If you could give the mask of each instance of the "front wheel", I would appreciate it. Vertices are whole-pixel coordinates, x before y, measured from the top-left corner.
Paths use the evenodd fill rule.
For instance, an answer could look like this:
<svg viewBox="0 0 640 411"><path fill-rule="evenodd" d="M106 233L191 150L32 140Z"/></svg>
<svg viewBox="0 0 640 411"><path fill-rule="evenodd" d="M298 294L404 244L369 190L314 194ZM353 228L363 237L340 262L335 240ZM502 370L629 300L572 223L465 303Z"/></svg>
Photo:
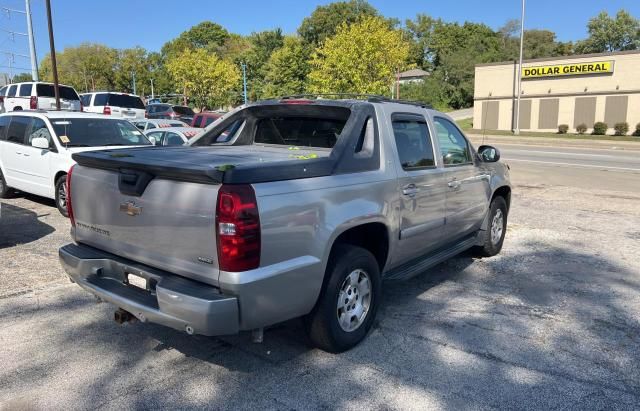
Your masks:
<svg viewBox="0 0 640 411"><path fill-rule="evenodd" d="M63 175L58 178L55 183L55 199L56 205L59 211L64 217L68 217L67 200L66 175Z"/></svg>
<svg viewBox="0 0 640 411"><path fill-rule="evenodd" d="M327 270L327 277L318 301L312 312L306 317L306 325L309 338L315 346L329 352L336 353L347 350L355 346L366 336L374 321L380 300L381 288L380 274L378 264L374 256L368 251L360 247L348 245L341 245L332 253Z"/></svg>
<svg viewBox="0 0 640 411"><path fill-rule="evenodd" d="M507 225L507 207L505 199L501 196L497 196L492 201L489 212L487 229L484 234L484 239L482 244L476 247L476 251L479 256L486 257L496 256L501 251L506 233Z"/></svg>

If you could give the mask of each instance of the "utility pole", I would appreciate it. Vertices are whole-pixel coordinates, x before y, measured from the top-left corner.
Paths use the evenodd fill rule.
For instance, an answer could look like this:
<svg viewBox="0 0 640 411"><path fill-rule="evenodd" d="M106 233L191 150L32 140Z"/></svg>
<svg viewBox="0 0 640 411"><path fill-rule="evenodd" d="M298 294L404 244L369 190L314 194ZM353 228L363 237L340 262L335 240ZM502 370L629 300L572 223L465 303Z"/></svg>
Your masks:
<svg viewBox="0 0 640 411"><path fill-rule="evenodd" d="M247 88L246 69L246 65L244 62L241 64L243 75L243 90L244 104L246 105L248 101L247 94Z"/></svg>
<svg viewBox="0 0 640 411"><path fill-rule="evenodd" d="M50 0L45 0L46 12L47 14L48 30L50 46L50 52L51 58L53 79L54 85L54 89L56 104L56 108L59 112L60 108L60 104L59 85L57 68L56 59L54 39L53 32L52 20Z"/></svg>
<svg viewBox="0 0 640 411"><path fill-rule="evenodd" d="M39 81L38 68L37 57L35 48L35 44L33 31L31 10L30 5L30 0L25 0L26 13L27 27L27 31L29 43L30 52L31 64L32 77L33 81Z"/></svg>
<svg viewBox="0 0 640 411"><path fill-rule="evenodd" d="M525 9L525 0L522 0L521 24L520 43L520 50L518 71L517 104L515 124L515 129L514 134L519 136L520 132L520 120L519 122L520 114L521 88L522 76L523 52L524 29Z"/></svg>
<svg viewBox="0 0 640 411"><path fill-rule="evenodd" d="M132 72L133 86L133 94L137 94L136 91L136 81L135 72L136 71Z"/></svg>
<svg viewBox="0 0 640 411"><path fill-rule="evenodd" d="M151 87L151 98L153 99L155 98L154 93L154 89L153 78L150 79Z"/></svg>

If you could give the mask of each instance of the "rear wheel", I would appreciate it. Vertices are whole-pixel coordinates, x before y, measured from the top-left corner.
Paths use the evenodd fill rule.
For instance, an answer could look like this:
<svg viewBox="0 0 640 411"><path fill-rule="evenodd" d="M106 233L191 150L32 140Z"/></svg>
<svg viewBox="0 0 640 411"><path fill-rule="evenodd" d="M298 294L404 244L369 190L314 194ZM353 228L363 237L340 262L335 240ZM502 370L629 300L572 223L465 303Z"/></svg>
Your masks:
<svg viewBox="0 0 640 411"><path fill-rule="evenodd" d="M1 170L0 171L0 198L9 198L12 192L12 189L8 186L7 185Z"/></svg>
<svg viewBox="0 0 640 411"><path fill-rule="evenodd" d="M66 174L58 178L55 183L55 197L56 205L59 211L64 217L68 217L67 202Z"/></svg>
<svg viewBox="0 0 640 411"><path fill-rule="evenodd" d="M367 334L374 322L380 300L381 282L378 264L374 256L368 251L359 247L347 245L340 245L333 253L327 268L327 278L323 289L314 309L306 318L307 331L310 339L314 345L326 351L335 353L347 350L358 344Z"/></svg>
<svg viewBox="0 0 640 411"><path fill-rule="evenodd" d="M500 252L503 245L507 226L507 207L505 199L500 196L498 196L493 199L489 212L489 217L487 229L484 233L484 237L483 244L479 246L475 250L479 256L488 257L496 255Z"/></svg>

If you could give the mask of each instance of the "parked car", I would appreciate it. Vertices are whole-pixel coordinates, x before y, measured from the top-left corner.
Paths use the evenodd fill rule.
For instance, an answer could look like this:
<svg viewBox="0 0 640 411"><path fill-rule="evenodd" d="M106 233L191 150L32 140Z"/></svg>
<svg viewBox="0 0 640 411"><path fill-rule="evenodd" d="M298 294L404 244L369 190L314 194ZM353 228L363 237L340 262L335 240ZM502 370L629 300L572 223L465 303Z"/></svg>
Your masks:
<svg viewBox="0 0 640 411"><path fill-rule="evenodd" d="M67 172L73 163L72 154L90 150L119 148L129 146L148 146L151 142L128 121L95 114L52 111L19 111L0 115L0 198L6 198L14 189L45 197L55 199L57 208L65 217L68 212L65 180Z"/></svg>
<svg viewBox="0 0 640 411"><path fill-rule="evenodd" d="M206 111L195 114L191 123L191 127L204 128L211 124L218 119L223 116L224 113L212 112Z"/></svg>
<svg viewBox="0 0 640 411"><path fill-rule="evenodd" d="M147 101L147 105L153 104L157 104L162 103L162 102L160 98L149 98Z"/></svg>
<svg viewBox="0 0 640 411"><path fill-rule="evenodd" d="M139 130L145 131L158 128L179 127L188 127L187 123L177 120L131 120L132 124L134 124Z"/></svg>
<svg viewBox="0 0 640 411"><path fill-rule="evenodd" d="M80 95L83 106L83 111L93 113L97 113L130 119L145 118L145 106L141 98L137 95L125 93L105 92L94 92L90 93L84 93Z"/></svg>
<svg viewBox="0 0 640 411"><path fill-rule="evenodd" d="M165 104L151 104L147 106L146 113L146 117L150 119L171 119L184 121L185 123L190 124L195 114L193 110L190 107L184 106Z"/></svg>
<svg viewBox="0 0 640 411"><path fill-rule="evenodd" d="M469 248L482 257L500 253L505 237L511 194L508 169L493 146L480 146L477 151L449 116L421 105L376 98L365 100L271 100L244 106L226 116L186 146L146 149L127 149L114 156L107 152L75 153L78 164L70 172L69 187L73 243L59 250L62 266L76 284L120 308L117 312L121 321L132 318L169 326L189 334L222 335L250 329L259 341L264 327L302 315L312 343L332 353L351 348L364 338L372 326L381 301L382 279L407 279Z"/></svg>
<svg viewBox="0 0 640 411"><path fill-rule="evenodd" d="M145 134L153 144L162 146L175 145L183 145L204 131L200 128L188 127L169 127L171 128L155 129L145 132Z"/></svg>
<svg viewBox="0 0 640 411"><path fill-rule="evenodd" d="M3 104L4 112L41 109L44 110L56 110L56 104L54 86L52 83L40 82L23 82L7 85L3 90L1 97ZM59 85L59 90L60 106L61 110L78 111L82 110L80 99L77 93L73 87L64 85Z"/></svg>

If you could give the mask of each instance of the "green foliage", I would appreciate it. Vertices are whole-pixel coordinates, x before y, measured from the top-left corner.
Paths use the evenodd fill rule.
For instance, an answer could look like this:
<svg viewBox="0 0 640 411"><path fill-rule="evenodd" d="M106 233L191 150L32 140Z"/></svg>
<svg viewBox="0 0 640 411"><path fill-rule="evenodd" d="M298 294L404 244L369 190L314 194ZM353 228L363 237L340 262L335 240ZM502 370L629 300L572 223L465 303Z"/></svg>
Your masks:
<svg viewBox="0 0 640 411"><path fill-rule="evenodd" d="M33 81L31 73L20 73L13 76L12 81L13 83L28 82Z"/></svg>
<svg viewBox="0 0 640 411"><path fill-rule="evenodd" d="M310 54L309 48L297 37L286 37L282 48L275 50L271 55L265 67L265 81L266 85L263 92L266 97L272 97L296 94L302 94L305 90L305 85L307 76L310 70L310 66L309 62Z"/></svg>
<svg viewBox="0 0 640 411"><path fill-rule="evenodd" d="M635 125L637 126L636 127L635 130L633 134L633 136L640 136L640 123L639 123Z"/></svg>
<svg viewBox="0 0 640 411"><path fill-rule="evenodd" d="M596 122L593 127L593 131L592 134L595 135L605 135L608 129L608 125L606 123L602 122Z"/></svg>
<svg viewBox="0 0 640 411"><path fill-rule="evenodd" d="M320 45L328 38L332 37L337 31L340 26L344 24L350 25L363 17L370 17L379 15L376 9L364 0L351 0L347 1L334 2L324 6L318 6L310 16L305 18L298 30L298 33L306 44L314 46Z"/></svg>
<svg viewBox="0 0 640 411"><path fill-rule="evenodd" d="M183 32L176 38L164 44L161 50L162 56L167 57L173 55L182 53L186 49L194 50L195 49L206 49L212 51L216 48L223 45L230 35L226 29L218 24L210 21L204 21Z"/></svg>
<svg viewBox="0 0 640 411"><path fill-rule="evenodd" d="M569 126L565 124L562 124L558 126L558 134L566 134L568 131L569 130Z"/></svg>
<svg viewBox="0 0 640 411"><path fill-rule="evenodd" d="M170 57L166 63L166 68L176 83L183 86L185 92L200 109L219 107L232 101L239 87L241 78L239 70L234 64L221 59L216 55L201 49L190 50L186 49L180 54Z"/></svg>
<svg viewBox="0 0 640 411"><path fill-rule="evenodd" d="M626 135L629 131L629 124L626 122L619 122L614 125L614 134L617 136L622 136Z"/></svg>
<svg viewBox="0 0 640 411"><path fill-rule="evenodd" d="M577 133L581 135L587 132L587 128L586 124L582 123L578 125L577 124L576 129Z"/></svg>
<svg viewBox="0 0 640 411"><path fill-rule="evenodd" d="M587 26L589 35L587 39L578 42L575 47L577 54L590 53L610 52L624 50L632 50L640 48L640 21L624 10L619 10L614 18L608 15L606 11L601 12L595 17L590 20Z"/></svg>
<svg viewBox="0 0 640 411"><path fill-rule="evenodd" d="M403 40L401 31L391 29L386 21L379 17L364 17L356 23L349 25L342 23L335 36L327 39L313 54L311 63L312 69L309 75L309 85L310 91L318 93L356 93L389 94L394 81L394 73L404 67L409 53L409 43Z"/></svg>
<svg viewBox="0 0 640 411"><path fill-rule="evenodd" d="M248 37L249 49L239 57L246 65L248 84L248 91L250 100L256 100L265 97L264 89L265 85L266 69L265 67L271 56L274 51L284 46L284 37L280 28L277 29L253 33Z"/></svg>

